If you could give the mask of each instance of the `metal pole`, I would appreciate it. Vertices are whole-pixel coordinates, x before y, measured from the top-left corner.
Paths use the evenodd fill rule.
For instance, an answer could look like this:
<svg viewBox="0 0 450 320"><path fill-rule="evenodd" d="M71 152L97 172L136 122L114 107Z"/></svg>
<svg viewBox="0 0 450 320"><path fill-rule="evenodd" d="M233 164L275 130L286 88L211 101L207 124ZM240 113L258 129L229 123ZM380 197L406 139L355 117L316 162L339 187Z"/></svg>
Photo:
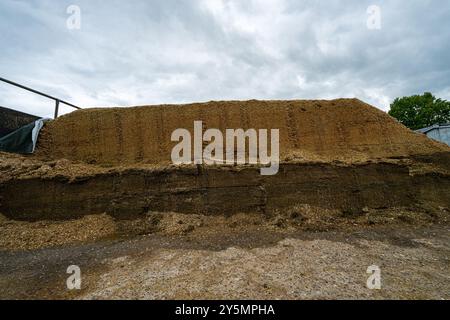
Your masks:
<svg viewBox="0 0 450 320"><path fill-rule="evenodd" d="M58 116L59 106L59 102L61 101L57 100L55 102L55 109L54 118L55 120Z"/></svg>
<svg viewBox="0 0 450 320"><path fill-rule="evenodd" d="M45 97L53 100L58 101L62 103L77 109L81 109L81 108L65 101L46 94L30 88L14 82L1 77L0 76L0 81L2 81L9 84L20 88L34 93Z"/></svg>

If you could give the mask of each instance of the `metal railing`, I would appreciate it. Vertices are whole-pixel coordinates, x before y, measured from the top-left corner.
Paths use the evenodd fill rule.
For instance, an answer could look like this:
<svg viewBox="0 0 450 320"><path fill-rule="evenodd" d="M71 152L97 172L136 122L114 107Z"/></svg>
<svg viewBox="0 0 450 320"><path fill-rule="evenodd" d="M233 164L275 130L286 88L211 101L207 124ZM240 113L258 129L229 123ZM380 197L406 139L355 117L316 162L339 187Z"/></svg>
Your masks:
<svg viewBox="0 0 450 320"><path fill-rule="evenodd" d="M4 78L0 77L0 81L2 81L9 84L20 88L31 92L45 97L49 99L51 99L55 101L55 107L54 118L56 119L58 116L59 108L59 104L61 103L67 105L76 109L82 109L82 108L67 102L63 100L49 95L33 89L17 83Z"/></svg>

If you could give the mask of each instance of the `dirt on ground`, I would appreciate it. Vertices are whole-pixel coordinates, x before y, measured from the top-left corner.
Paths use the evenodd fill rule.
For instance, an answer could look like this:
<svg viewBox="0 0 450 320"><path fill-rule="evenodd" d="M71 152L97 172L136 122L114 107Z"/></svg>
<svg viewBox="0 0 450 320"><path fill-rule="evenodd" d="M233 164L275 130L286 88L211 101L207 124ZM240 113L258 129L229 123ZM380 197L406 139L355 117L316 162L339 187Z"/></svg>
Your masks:
<svg viewBox="0 0 450 320"><path fill-rule="evenodd" d="M359 233L331 233L279 235L280 239L261 247L253 245L244 248L234 244L217 251L206 248L150 250L140 255L126 255L104 261L109 265L107 271L100 274L97 283L76 298L85 299L271 299L450 299L450 241L448 228L406 231L407 230L365 230ZM370 266L377 266L381 272L381 290L371 290L366 286L370 274L366 272ZM253 238L263 238L263 233Z"/></svg>
<svg viewBox="0 0 450 320"><path fill-rule="evenodd" d="M271 230L257 225L242 227L224 227L197 232L178 223L168 223L166 231L125 238L107 239L34 250L0 250L0 299L10 298L29 299L450 299L450 229L448 224L412 225L408 223L365 226L356 225L334 230L315 232L281 228L277 226ZM66 269L72 265L78 266L81 271L81 290L69 290L66 283L69 276ZM369 289L367 283L371 265L381 270L381 288L377 290ZM189 224L198 225L198 217L188 217ZM240 218L237 224L244 226Z"/></svg>
<svg viewBox="0 0 450 320"><path fill-rule="evenodd" d="M115 222L111 217L105 214L99 215L90 215L76 220L58 221L44 221L31 222L10 220L0 214L0 250L31 250L41 248L51 247L77 243L89 242L110 237L116 237L117 233Z"/></svg>
<svg viewBox="0 0 450 320"><path fill-rule="evenodd" d="M118 219L105 214L89 215L78 219L64 220L19 221L9 219L0 214L0 250L30 250L88 243L108 239L123 239L152 234L167 236L191 236L198 239L207 238L212 234L220 234L220 232L237 233L244 233L249 231L262 232L267 234L281 232L294 232L298 231L315 232L343 230L355 228L366 228L374 226L396 225L423 226L450 224L449 208L443 207L426 211L409 208L372 209L366 208L361 212L357 214L335 210L329 210L304 204L294 206L284 210L277 210L265 215L258 213L245 213L230 215L210 215L186 214L171 212L149 212L141 216L130 219Z"/></svg>

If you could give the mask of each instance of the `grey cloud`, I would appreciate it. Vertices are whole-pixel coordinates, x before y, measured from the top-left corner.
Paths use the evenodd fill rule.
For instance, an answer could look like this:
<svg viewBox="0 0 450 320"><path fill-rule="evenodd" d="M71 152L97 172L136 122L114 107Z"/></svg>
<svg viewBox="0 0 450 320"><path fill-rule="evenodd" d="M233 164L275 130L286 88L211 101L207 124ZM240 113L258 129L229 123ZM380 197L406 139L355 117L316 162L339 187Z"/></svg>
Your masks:
<svg viewBox="0 0 450 320"><path fill-rule="evenodd" d="M394 0L375 3L368 1L319 1L269 0L233 1L229 0L165 1L27 1L4 0L0 5L0 75L36 87L84 106L130 105L236 99L276 99L357 97L386 110L391 100L398 96L432 91L450 100L450 27L450 4L437 0L403 2ZM40 115L52 115L52 103L24 94L0 84L0 104ZM65 25L67 17L66 9L71 3L80 6L82 13L81 30L68 30ZM373 4L381 6L382 29L374 31L366 29L367 7Z"/></svg>

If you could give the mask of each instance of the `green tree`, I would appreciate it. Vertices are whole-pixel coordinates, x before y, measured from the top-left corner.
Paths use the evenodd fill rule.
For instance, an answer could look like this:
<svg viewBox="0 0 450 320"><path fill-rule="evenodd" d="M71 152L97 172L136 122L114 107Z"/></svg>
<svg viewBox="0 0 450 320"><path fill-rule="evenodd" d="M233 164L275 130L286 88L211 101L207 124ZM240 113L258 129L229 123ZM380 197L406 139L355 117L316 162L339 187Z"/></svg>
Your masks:
<svg viewBox="0 0 450 320"><path fill-rule="evenodd" d="M396 98L390 107L389 115L395 118L410 129L415 130L437 124L450 123L450 102L442 99L438 99L430 93L425 93L422 95L416 95L408 97Z"/></svg>

